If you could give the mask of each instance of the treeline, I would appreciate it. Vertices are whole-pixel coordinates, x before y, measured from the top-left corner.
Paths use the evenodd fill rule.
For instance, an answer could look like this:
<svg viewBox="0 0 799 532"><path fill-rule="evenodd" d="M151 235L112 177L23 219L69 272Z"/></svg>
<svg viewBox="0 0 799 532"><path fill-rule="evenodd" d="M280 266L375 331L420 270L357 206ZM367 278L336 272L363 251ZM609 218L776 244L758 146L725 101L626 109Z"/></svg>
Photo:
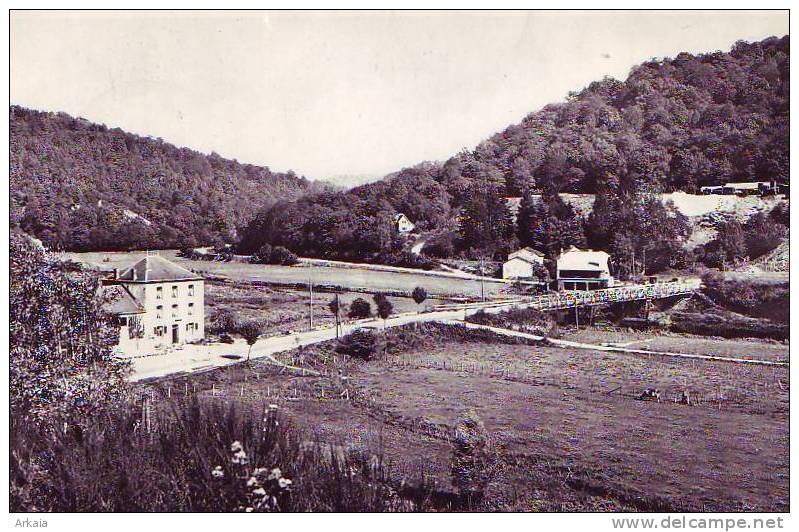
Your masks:
<svg viewBox="0 0 799 532"><path fill-rule="evenodd" d="M425 163L347 192L305 198L298 202L281 203L262 213L243 235L242 251L253 252L262 244L284 245L296 253L320 257L376 261L382 253L395 254L401 242L392 229L392 214L403 211L421 230L435 228L439 235L425 246L427 252L437 256L468 255L500 255L518 244L535 246L551 254L560 247L585 244L628 258L632 268L637 259L659 270L680 261L679 247L686 230L684 218L658 201L655 194L676 190L696 192L700 186L738 180L788 180L789 140L789 36L753 43L737 42L731 51L697 55L682 53L675 58L648 62L634 68L625 82L606 78L570 95L565 103L549 105L480 144L475 150L461 152L442 164ZM587 220L557 199L560 192L596 193L594 212ZM514 226L503 198L510 196L527 196L519 215L522 224ZM532 192L544 194L542 205L533 206ZM278 220L291 220L288 228L280 230Z"/></svg>
<svg viewBox="0 0 799 532"><path fill-rule="evenodd" d="M276 173L267 168L225 159L214 153L207 155L185 148L178 148L159 139L138 136L61 113L48 113L10 106L10 156L11 224L40 239L50 248L73 250L111 250L180 247L216 244L237 239L237 231L259 212L277 200L295 198L322 187L292 173Z"/></svg>

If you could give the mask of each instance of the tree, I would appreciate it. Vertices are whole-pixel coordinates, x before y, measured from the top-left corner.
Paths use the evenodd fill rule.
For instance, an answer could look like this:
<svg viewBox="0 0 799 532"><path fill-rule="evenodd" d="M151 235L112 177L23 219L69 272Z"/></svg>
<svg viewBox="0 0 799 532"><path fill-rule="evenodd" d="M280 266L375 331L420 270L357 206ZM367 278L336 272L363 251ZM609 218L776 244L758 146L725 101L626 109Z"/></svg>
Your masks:
<svg viewBox="0 0 799 532"><path fill-rule="evenodd" d="M369 361L377 350L378 344L378 337L371 331L358 329L341 338L337 346L336 351L347 355Z"/></svg>
<svg viewBox="0 0 799 532"><path fill-rule="evenodd" d="M329 309L335 318L336 332L337 339L338 338L340 327L340 321L339 317L341 309L341 306L338 293L336 293L333 298L329 301L328 306Z"/></svg>
<svg viewBox="0 0 799 532"><path fill-rule="evenodd" d="M259 264L271 264L272 258L272 254L273 250L271 244L265 243L253 254L252 258L252 262Z"/></svg>
<svg viewBox="0 0 799 532"><path fill-rule="evenodd" d="M246 360L249 365L252 346L255 344L263 332L263 327L261 323L255 320L248 320L238 325L237 331L247 343L248 347L247 358Z"/></svg>
<svg viewBox="0 0 799 532"><path fill-rule="evenodd" d="M39 419L56 416L74 419L90 411L101 409L119 402L126 392L125 377L129 365L114 357L114 347L119 337L119 329L103 308L107 298L99 295L100 279L92 272L66 271L62 264L23 235L14 232L10 235L9 354L11 411L18 415L30 415Z"/></svg>
<svg viewBox="0 0 799 532"><path fill-rule="evenodd" d="M371 306L369 302L362 298L357 298L349 305L349 310L348 317L352 319L357 319L368 318L372 316Z"/></svg>
<svg viewBox="0 0 799 532"><path fill-rule="evenodd" d="M459 230L464 249L485 250L492 255L503 247L507 247L508 240L513 236L513 227L511 214L505 198L501 195L497 187L481 183L470 188L461 212Z"/></svg>
<svg viewBox="0 0 799 532"><path fill-rule="evenodd" d="M384 330L385 328L385 323L387 319L391 314L393 310L393 305L383 293L377 293L374 295L374 299L377 309L377 313L380 318L384 320Z"/></svg>
<svg viewBox="0 0 799 532"><path fill-rule="evenodd" d="M752 259L762 256L776 248L787 237L787 228L783 225L779 223L775 223L775 219L761 212L758 212L751 216L744 227L746 241L747 255Z"/></svg>
<svg viewBox="0 0 799 532"><path fill-rule="evenodd" d="M424 287L418 286L414 288L412 293L412 297L417 304L420 305L427 299L428 295Z"/></svg>

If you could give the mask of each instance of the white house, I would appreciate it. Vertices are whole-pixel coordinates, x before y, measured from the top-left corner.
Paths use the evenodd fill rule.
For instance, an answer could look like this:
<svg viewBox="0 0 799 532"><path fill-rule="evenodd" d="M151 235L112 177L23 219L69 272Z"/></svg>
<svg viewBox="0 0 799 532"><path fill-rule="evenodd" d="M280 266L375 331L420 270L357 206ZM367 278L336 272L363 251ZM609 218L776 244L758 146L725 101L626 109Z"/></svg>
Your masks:
<svg viewBox="0 0 799 532"><path fill-rule="evenodd" d="M398 232L401 233L409 233L414 230L415 226L408 218L405 214L401 213L397 213L394 217L394 222Z"/></svg>
<svg viewBox="0 0 799 532"><path fill-rule="evenodd" d="M529 279L533 277L536 265L543 265L544 259L544 255L540 252L529 247L524 247L508 255L508 259L503 265L503 278L508 279Z"/></svg>
<svg viewBox="0 0 799 532"><path fill-rule="evenodd" d="M556 267L557 271L556 275L558 290L589 290L606 288L614 283L609 270L609 254L603 251L582 250L572 246L558 256Z"/></svg>
<svg viewBox="0 0 799 532"><path fill-rule="evenodd" d="M121 272L115 270L113 277L103 280L104 289L113 299L106 306L108 312L116 316L120 327L119 349L124 355L131 356L150 354L170 346L199 341L204 338L204 282L202 277L157 255L148 255Z"/></svg>

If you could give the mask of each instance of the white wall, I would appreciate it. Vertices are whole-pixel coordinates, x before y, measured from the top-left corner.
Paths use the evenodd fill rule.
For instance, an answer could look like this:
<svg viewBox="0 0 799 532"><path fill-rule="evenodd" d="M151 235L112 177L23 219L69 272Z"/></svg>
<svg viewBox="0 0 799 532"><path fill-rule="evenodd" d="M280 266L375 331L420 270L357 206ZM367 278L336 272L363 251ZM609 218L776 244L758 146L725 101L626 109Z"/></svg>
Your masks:
<svg viewBox="0 0 799 532"><path fill-rule="evenodd" d="M533 265L519 258L513 258L503 264L503 278L507 279L516 278L529 278L533 276Z"/></svg>

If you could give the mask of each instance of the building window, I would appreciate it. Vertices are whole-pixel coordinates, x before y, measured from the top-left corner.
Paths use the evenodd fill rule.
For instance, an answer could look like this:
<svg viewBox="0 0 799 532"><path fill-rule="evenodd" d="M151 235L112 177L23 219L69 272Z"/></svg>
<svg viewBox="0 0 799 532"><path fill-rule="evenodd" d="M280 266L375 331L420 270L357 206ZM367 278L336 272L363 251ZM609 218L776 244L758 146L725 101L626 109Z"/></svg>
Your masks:
<svg viewBox="0 0 799 532"><path fill-rule="evenodd" d="M163 315L163 307L162 305L158 305L156 308L156 319L162 319Z"/></svg>
<svg viewBox="0 0 799 532"><path fill-rule="evenodd" d="M162 326L155 326L154 331L155 335L159 337L164 335L166 330L166 327Z"/></svg>
<svg viewBox="0 0 799 532"><path fill-rule="evenodd" d="M191 297L195 296L194 295L194 286L195 285L192 284L188 285L188 295Z"/></svg>
<svg viewBox="0 0 799 532"><path fill-rule="evenodd" d="M163 287L160 287L160 286L156 288L156 299L159 300L163 299Z"/></svg>
<svg viewBox="0 0 799 532"><path fill-rule="evenodd" d="M193 332L194 324L192 323L187 323L186 326L186 332L188 333Z"/></svg>
<svg viewBox="0 0 799 532"><path fill-rule="evenodd" d="M188 314L190 317L193 313L193 311L194 303L189 303L188 306Z"/></svg>
<svg viewBox="0 0 799 532"><path fill-rule="evenodd" d="M172 307L172 317L175 318L178 316L178 306L177 304L173 304Z"/></svg>
<svg viewBox="0 0 799 532"><path fill-rule="evenodd" d="M172 288L172 297L175 298L178 296L178 287L177 285L173 285Z"/></svg>

